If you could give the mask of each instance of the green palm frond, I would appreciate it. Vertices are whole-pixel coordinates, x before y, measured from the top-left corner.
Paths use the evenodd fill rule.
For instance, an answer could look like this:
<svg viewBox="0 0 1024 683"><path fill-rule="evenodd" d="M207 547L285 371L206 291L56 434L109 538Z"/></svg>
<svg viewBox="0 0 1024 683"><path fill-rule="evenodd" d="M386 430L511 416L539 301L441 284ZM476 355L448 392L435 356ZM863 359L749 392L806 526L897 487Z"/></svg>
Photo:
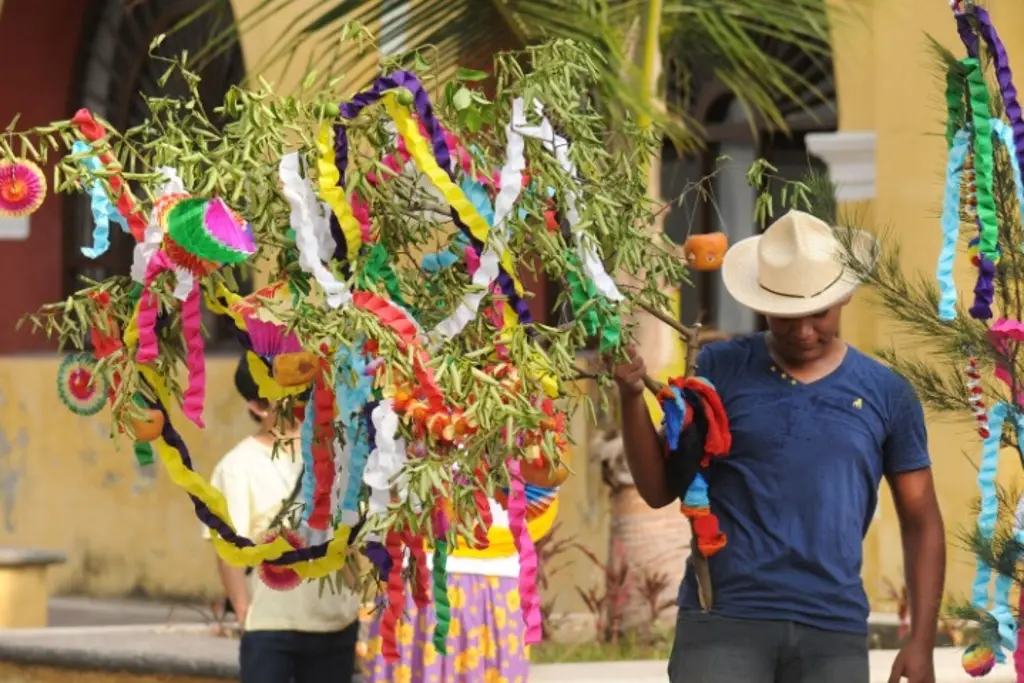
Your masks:
<svg viewBox="0 0 1024 683"><path fill-rule="evenodd" d="M251 74L291 62L304 46L310 53L308 68L316 69L323 79L343 76L349 88L364 86L374 75L377 63L358 51L340 49L339 32L352 21L375 27L374 43L384 46L399 44L406 56L418 54L441 73L461 62L486 62L496 45L507 48L558 38L587 42L605 57L604 72L595 93L622 104L626 115L655 119L682 147L694 142L697 123L688 118L685 104L666 109L645 96L638 67L627 52L626 39L652 0L334 0L307 6L282 26L274 48L257 64L249 64ZM803 73L764 47L771 41L795 48L830 71L828 34L830 11L824 0L662 0L661 47L679 82L688 83L697 69L720 80L752 117L785 130L783 103L809 109L826 98ZM242 33L275 21L296 0L262 0L237 20L239 30L215 38L199 58L211 58ZM196 12L203 12L230 0L209 0Z"/></svg>

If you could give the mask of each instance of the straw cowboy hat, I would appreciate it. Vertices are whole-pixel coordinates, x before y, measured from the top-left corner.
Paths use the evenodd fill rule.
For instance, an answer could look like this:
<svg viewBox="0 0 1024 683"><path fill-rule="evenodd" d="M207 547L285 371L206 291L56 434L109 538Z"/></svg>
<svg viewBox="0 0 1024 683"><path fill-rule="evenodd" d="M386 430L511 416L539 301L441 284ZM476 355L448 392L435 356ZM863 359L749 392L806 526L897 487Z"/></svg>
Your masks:
<svg viewBox="0 0 1024 683"><path fill-rule="evenodd" d="M772 224L762 234L739 241L728 250L722 266L722 276L726 290L741 304L759 313L772 317L795 318L821 312L841 302L855 291L861 282L849 264L853 258L858 263L873 266L877 256L877 242L869 233L847 228L835 228L809 214L798 211L791 211Z"/></svg>

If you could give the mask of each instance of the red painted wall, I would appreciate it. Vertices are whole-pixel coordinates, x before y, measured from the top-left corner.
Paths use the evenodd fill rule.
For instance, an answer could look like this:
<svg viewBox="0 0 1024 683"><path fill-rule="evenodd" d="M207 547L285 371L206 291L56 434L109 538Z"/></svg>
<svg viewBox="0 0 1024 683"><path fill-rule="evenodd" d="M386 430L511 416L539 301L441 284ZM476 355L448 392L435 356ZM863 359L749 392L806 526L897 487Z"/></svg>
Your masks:
<svg viewBox="0 0 1024 683"><path fill-rule="evenodd" d="M86 2L82 0L47 0L43 3L20 0L7 0L0 15L0 64L7 65L0 69L0 131L19 111L22 115L17 128L22 129L70 117L69 94ZM14 326L21 315L62 297L62 226L63 208L61 198L51 193L41 209L31 217L31 235L24 241L0 241L0 353L24 352L52 348L53 344L40 335L30 335L27 330L15 331ZM48 179L52 179L51 169L46 168Z"/></svg>

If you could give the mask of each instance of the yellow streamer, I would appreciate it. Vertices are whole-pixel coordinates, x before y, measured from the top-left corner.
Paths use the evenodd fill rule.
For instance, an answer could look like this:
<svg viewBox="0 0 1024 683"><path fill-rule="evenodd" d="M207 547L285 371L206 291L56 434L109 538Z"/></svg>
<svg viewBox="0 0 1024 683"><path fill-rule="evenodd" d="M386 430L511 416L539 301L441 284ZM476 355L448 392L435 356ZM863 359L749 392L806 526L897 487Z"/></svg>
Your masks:
<svg viewBox="0 0 1024 683"><path fill-rule="evenodd" d="M319 192L322 199L330 206L338 221L346 242L348 261L355 262L362 244L362 233L360 223L355 217L343 189L338 184L341 179L341 175L335 159L334 140L334 133L330 125L324 121L317 143L319 155L317 162Z"/></svg>
<svg viewBox="0 0 1024 683"><path fill-rule="evenodd" d="M201 501L231 529L235 530L229 514L226 501L222 494L197 473L186 467L178 451L160 438L153 443L172 481L187 492ZM227 563L237 567L256 566L266 561L275 559L294 548L281 536L270 542L243 548L238 547L220 537L215 530L211 530L213 544L219 556ZM334 530L334 534L323 557L289 566L302 578L311 579L323 577L340 570L344 566L351 528L339 523ZM151 367L139 365L139 371L151 385L165 410L170 410L171 398L163 378Z"/></svg>
<svg viewBox="0 0 1024 683"><path fill-rule="evenodd" d="M497 559L517 555L514 539L509 529L493 527L488 532L489 546L484 549L475 549L469 546L464 539L458 538L458 548L451 553L451 557L456 557L470 559ZM542 514L527 524L531 538L536 542L545 536L550 532L558 513L558 501L557 496Z"/></svg>

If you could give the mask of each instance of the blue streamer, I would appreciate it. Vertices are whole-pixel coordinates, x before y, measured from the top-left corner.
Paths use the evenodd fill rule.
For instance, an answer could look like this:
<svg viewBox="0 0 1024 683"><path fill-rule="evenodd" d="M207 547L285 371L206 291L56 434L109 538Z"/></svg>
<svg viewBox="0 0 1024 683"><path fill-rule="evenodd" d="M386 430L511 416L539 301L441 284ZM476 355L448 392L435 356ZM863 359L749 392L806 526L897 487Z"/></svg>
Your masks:
<svg viewBox="0 0 1024 683"><path fill-rule="evenodd" d="M981 506L977 522L979 537L990 543L994 535L998 516L998 500L995 484L1003 426L1009 408L1006 403L1001 402L992 406L988 415L989 436L984 440L977 481L981 499ZM1001 647L993 647L997 663L1006 661L1002 648L1015 650L1015 623L1009 604L1009 591L1014 579L1000 575L996 577L992 611L988 612L998 623ZM976 572L972 590L972 605L983 613L988 610L989 596L989 585L992 574L992 568L979 557L976 561ZM1020 416L1016 421L1021 425Z"/></svg>
<svg viewBox="0 0 1024 683"><path fill-rule="evenodd" d="M957 244L960 232L960 210L961 180L963 168L969 149L970 139L967 131L961 130L956 133L948 158L944 199L941 221L942 233L942 245L939 255L937 269L937 277L939 288L939 295L938 315L941 320L947 321L956 320L957 289L953 276Z"/></svg>
<svg viewBox="0 0 1024 683"><path fill-rule="evenodd" d="M109 200L102 185L98 180L93 179L86 182L85 187L90 197L90 206L94 224L92 247L82 247L81 252L90 259L94 259L105 253L109 248L110 221L113 220L121 226L123 232L129 232L129 228L126 220L117 210ZM70 149L73 155L88 154L80 160L93 175L103 169L102 163L96 154L92 153L92 147L83 141L76 141Z"/></svg>
<svg viewBox="0 0 1024 683"><path fill-rule="evenodd" d="M342 523L352 525L359 521L358 503L362 479L371 449L369 434L364 408L373 398L373 377L367 373L367 362L360 350L365 342L361 337L355 341L352 347L340 345L335 355L335 366L336 374L335 393L339 419L345 429L346 446L349 450L349 471L335 476L345 475L347 479L343 495L339 496L339 510Z"/></svg>
<svg viewBox="0 0 1024 683"><path fill-rule="evenodd" d="M1001 143L1007 151L1009 155L1014 178L1019 209L1024 217L1024 181L1022 181L1022 176L1021 169L1017 162L1014 135L1012 127L999 118L993 118L990 122L993 130L993 134Z"/></svg>
<svg viewBox="0 0 1024 683"><path fill-rule="evenodd" d="M313 501L315 486L314 460L312 451L314 432L314 418L315 410L312 396L306 401L304 418L300 430L300 445L303 464L302 485L301 489L303 504L301 521L307 523L313 510Z"/></svg>
<svg viewBox="0 0 1024 683"><path fill-rule="evenodd" d="M675 450L678 446L686 416L687 406L681 391L678 387L670 386L674 398L670 401L666 401L662 404L663 414L663 422L667 443L670 450Z"/></svg>

